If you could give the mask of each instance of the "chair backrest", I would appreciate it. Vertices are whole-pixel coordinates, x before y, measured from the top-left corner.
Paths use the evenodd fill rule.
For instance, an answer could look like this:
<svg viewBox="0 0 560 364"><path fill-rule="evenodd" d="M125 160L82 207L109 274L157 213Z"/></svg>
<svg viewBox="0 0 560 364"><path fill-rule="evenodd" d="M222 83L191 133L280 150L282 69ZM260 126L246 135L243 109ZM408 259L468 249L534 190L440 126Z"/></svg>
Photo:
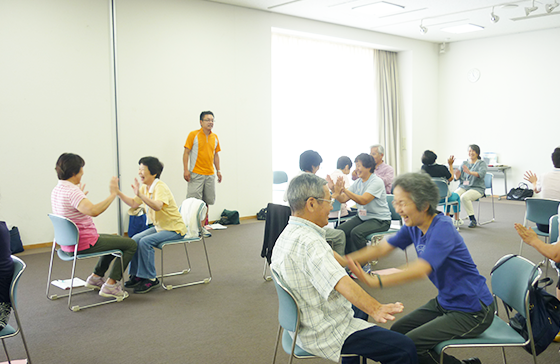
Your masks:
<svg viewBox="0 0 560 364"><path fill-rule="evenodd" d="M550 218L549 225L549 240L551 243L556 242L558 241L559 233L558 219L558 215L555 215Z"/></svg>
<svg viewBox="0 0 560 364"><path fill-rule="evenodd" d="M540 224L545 225L549 224L550 217L558 213L558 207L560 204L560 200L554 200L534 198L528 198L525 200L526 206L526 210L525 219Z"/></svg>
<svg viewBox="0 0 560 364"><path fill-rule="evenodd" d="M273 171L273 184L279 184L283 183L288 182L288 177L286 172L282 171Z"/></svg>
<svg viewBox="0 0 560 364"><path fill-rule="evenodd" d="M54 228L55 238L55 242L60 245L69 246L73 246L77 244L79 240L79 231L77 227L74 222L69 219L62 216L57 215L53 214L48 214L49 218L50 218Z"/></svg>
<svg viewBox="0 0 560 364"><path fill-rule="evenodd" d="M541 269L532 270L535 266L532 262L520 256L506 255L497 262L493 270L491 277L492 289L493 293L507 304L512 307L523 316L526 317L526 302L529 291L529 283L533 284L541 275Z"/></svg>
<svg viewBox="0 0 560 364"><path fill-rule="evenodd" d="M486 173L484 180L485 180L485 189L492 189L493 185L493 174L491 173Z"/></svg>
<svg viewBox="0 0 560 364"><path fill-rule="evenodd" d="M341 210L341 203L337 200L335 199L333 202L331 212L337 212Z"/></svg>
<svg viewBox="0 0 560 364"><path fill-rule="evenodd" d="M299 307L294 297L282 281L281 279L275 271L271 271L271 275L276 288L279 304L278 317L280 325L286 330L291 332L295 332L299 325Z"/></svg>
<svg viewBox="0 0 560 364"><path fill-rule="evenodd" d="M447 181L442 178L432 178L432 179L436 184L439 190L440 196L440 198L446 198L448 194L449 185L448 185Z"/></svg>
<svg viewBox="0 0 560 364"><path fill-rule="evenodd" d="M394 198L394 195L392 194L388 194L387 197L387 201L391 214L391 220L397 221L401 221L402 220L401 216L397 213L392 203Z"/></svg>
<svg viewBox="0 0 560 364"><path fill-rule="evenodd" d="M14 271L12 280L10 288L10 297L13 307L17 307L17 290L18 284L23 272L26 268L26 264L19 258L15 256L11 256L14 264Z"/></svg>

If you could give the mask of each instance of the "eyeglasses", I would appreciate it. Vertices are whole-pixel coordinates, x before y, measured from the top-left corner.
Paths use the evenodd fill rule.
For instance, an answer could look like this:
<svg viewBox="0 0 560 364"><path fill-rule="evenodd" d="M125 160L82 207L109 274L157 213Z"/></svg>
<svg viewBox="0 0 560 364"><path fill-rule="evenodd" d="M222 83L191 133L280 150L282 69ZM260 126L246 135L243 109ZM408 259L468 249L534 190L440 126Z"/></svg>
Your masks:
<svg viewBox="0 0 560 364"><path fill-rule="evenodd" d="M332 199L328 199L316 198L317 200L326 201L332 205L334 201L334 199L330 198Z"/></svg>
<svg viewBox="0 0 560 364"><path fill-rule="evenodd" d="M402 201L397 202L394 200L390 203L392 203L393 207L398 208L396 207L403 208L408 205L412 204L412 202L407 202L409 203Z"/></svg>
<svg viewBox="0 0 560 364"><path fill-rule="evenodd" d="M213 122L216 120L212 119L203 119L204 122Z"/></svg>

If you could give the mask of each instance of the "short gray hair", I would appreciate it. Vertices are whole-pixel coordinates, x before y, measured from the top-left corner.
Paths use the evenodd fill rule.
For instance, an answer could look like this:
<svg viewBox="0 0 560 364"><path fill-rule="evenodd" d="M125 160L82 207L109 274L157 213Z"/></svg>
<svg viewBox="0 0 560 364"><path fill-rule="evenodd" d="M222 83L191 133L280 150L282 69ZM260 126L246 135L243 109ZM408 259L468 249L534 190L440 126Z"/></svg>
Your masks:
<svg viewBox="0 0 560 364"><path fill-rule="evenodd" d="M409 193L412 200L418 210L420 211L424 209L428 206L428 214L433 215L437 213L437 209L440 199L439 189L435 183L428 174L422 171L418 173L408 173L400 175L393 181L393 188L399 187L406 192Z"/></svg>
<svg viewBox="0 0 560 364"><path fill-rule="evenodd" d="M384 147L382 145L378 144L375 144L370 147L370 152L372 148L377 148L379 153L384 155L385 153Z"/></svg>
<svg viewBox="0 0 560 364"><path fill-rule="evenodd" d="M292 212L301 211L305 206L307 201L310 197L319 198L324 198L324 190L323 186L327 184L327 181L310 173L304 173L292 179L288 186L287 195L288 201Z"/></svg>

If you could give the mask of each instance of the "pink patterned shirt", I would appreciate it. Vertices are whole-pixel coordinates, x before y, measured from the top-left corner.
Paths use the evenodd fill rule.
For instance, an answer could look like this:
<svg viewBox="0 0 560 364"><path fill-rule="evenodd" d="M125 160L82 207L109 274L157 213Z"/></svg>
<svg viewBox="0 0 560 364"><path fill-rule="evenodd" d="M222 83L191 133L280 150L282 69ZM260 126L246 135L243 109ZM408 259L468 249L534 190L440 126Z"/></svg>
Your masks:
<svg viewBox="0 0 560 364"><path fill-rule="evenodd" d="M78 228L79 234L78 251L84 250L89 248L97 242L99 235L93 221L92 217L84 214L78 211L78 204L87 197L78 186L66 180L59 180L58 185L52 190L51 199L52 209L54 214L65 217L73 221ZM74 252L74 246L61 246L62 250L68 252Z"/></svg>
<svg viewBox="0 0 560 364"><path fill-rule="evenodd" d="M378 177L382 179L385 185L386 191L387 194L391 194L392 184L394 177L394 168L389 165L383 162L382 162L375 168L374 172Z"/></svg>

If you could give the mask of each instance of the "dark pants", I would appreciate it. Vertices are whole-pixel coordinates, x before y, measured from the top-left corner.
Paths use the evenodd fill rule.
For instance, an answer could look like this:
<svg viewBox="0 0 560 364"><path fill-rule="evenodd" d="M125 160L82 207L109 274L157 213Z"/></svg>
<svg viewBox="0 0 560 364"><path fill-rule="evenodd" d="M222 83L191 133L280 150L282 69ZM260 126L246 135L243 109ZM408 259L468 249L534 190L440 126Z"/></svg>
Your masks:
<svg viewBox="0 0 560 364"><path fill-rule="evenodd" d="M346 339L343 345L341 354L356 354L384 364L410 364L418 363L416 351L414 344L411 339L401 334L374 325L373 327L355 332ZM355 317L366 320L367 322L368 315L354 306ZM359 357L345 357L342 361L343 364L359 363Z"/></svg>
<svg viewBox="0 0 560 364"><path fill-rule="evenodd" d="M344 230L346 237L346 244L345 253L348 254L361 249L365 247L367 243L367 236L372 233L387 231L390 228L391 222L390 220L383 220L373 219L362 221L357 215L337 227L337 229Z"/></svg>
<svg viewBox="0 0 560 364"><path fill-rule="evenodd" d="M95 245L87 249L82 250L77 253L82 254L96 253L116 249L123 251L123 262L125 270L137 249L137 244L133 239L116 235L104 234L100 234L98 239ZM94 269L93 273L99 276L103 277L109 268L110 264L115 257L112 255L106 255L99 258L98 262ZM122 271L120 259L117 259L108 276L116 281L122 280ZM73 257L73 252L68 253L68 255Z"/></svg>
<svg viewBox="0 0 560 364"><path fill-rule="evenodd" d="M438 344L444 341L452 339L476 337L485 331L491 324L493 320L495 308L494 302L488 306L483 305L483 310L471 313L458 311L445 310L441 307L435 297L426 304L400 319L392 325L391 330L404 334L413 340L418 354L419 363L424 364L432 364L439 363L439 355L432 349ZM462 362L450 355L444 354L444 364L458 364Z"/></svg>

